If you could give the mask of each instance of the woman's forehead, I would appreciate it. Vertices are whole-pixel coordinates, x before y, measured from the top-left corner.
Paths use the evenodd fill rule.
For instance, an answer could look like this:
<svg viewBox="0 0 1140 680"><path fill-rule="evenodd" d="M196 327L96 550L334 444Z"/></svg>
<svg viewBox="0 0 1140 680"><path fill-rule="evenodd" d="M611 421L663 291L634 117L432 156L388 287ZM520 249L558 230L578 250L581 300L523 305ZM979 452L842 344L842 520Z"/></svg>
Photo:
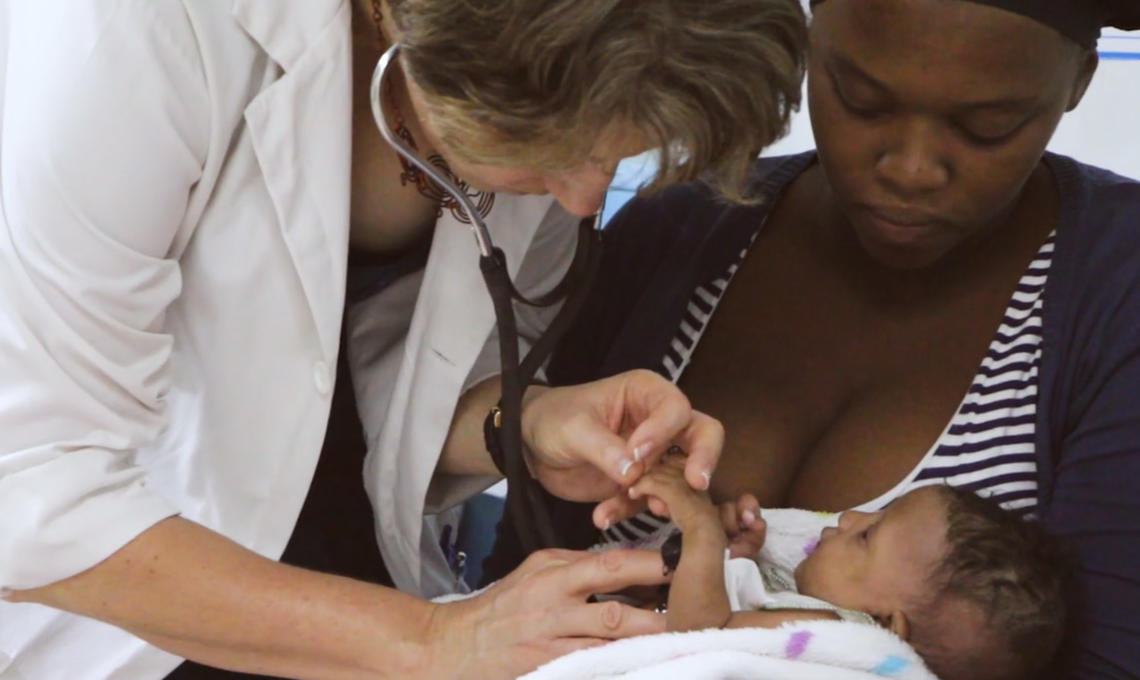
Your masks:
<svg viewBox="0 0 1140 680"><path fill-rule="evenodd" d="M929 46L969 48L975 51L1013 53L1018 47L1025 46L1055 50L1060 54L1074 53L1075 45L1048 26L1022 15L988 5L966 0L828 0L815 6L812 25L819 23L874 37L884 49L894 46L925 52ZM890 38L880 43L879 38Z"/></svg>
<svg viewBox="0 0 1140 680"><path fill-rule="evenodd" d="M1026 17L1047 26L1053 31L1083 48L1094 48L1102 26L1111 25L1133 28L1140 27L1140 5L1135 4L1135 0L960 0L989 6ZM811 0L812 7L822 4L825 0Z"/></svg>
<svg viewBox="0 0 1140 680"><path fill-rule="evenodd" d="M812 56L819 59L841 58L879 81L901 85L924 84L955 97L999 95L1013 90L1030 95L1056 87L1060 78L1072 69L1080 49L1051 29L1028 18L988 6L962 0L828 0L816 6L812 24Z"/></svg>

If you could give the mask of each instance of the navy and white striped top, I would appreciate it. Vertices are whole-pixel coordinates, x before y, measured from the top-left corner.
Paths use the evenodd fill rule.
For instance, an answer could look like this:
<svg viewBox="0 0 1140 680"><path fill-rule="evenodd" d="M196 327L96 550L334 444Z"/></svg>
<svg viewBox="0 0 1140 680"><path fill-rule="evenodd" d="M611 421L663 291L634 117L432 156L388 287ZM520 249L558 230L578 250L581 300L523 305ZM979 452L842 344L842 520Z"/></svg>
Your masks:
<svg viewBox="0 0 1140 680"><path fill-rule="evenodd" d="M1052 259L1055 235L1050 234L1019 281L995 335L969 389L946 428L921 461L903 480L885 494L855 508L866 511L880 510L892 500L917 487L939 482L966 488L999 502L1005 509L1032 516L1037 502L1036 466L1034 448L1038 367L1041 359L1042 296ZM676 383L684 371L720 300L755 239L755 235L724 275L695 289L679 328L660 364L665 374Z"/></svg>

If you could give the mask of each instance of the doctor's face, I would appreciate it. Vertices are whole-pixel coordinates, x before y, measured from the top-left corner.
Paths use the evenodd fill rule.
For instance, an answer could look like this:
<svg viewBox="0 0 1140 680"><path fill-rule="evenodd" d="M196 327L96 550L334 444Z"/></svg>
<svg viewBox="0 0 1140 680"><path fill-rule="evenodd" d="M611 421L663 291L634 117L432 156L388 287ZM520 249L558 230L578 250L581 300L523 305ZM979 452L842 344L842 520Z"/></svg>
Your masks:
<svg viewBox="0 0 1140 680"><path fill-rule="evenodd" d="M514 165L479 163L461 156L448 146L433 127L425 94L408 78L408 92L428 145L446 161L452 172L477 190L518 194L551 195L571 214L583 217L596 213L614 176L618 163L624 158L641 153L649 148L644 135L632 125L616 121L600 130L594 139L588 140L592 145L586 152L585 160L575 167L560 169L548 169L524 164Z"/></svg>
<svg viewBox="0 0 1140 680"><path fill-rule="evenodd" d="M550 194L571 214L583 217L594 214L599 210L606 192L613 179L618 164L623 158L640 153L648 148L635 141L621 146L593 149L585 161L577 167L563 170L549 170L535 167L482 164L468 161L449 152L447 146L437 142L434 146L439 154L444 157L452 171L475 188L490 191L517 194Z"/></svg>

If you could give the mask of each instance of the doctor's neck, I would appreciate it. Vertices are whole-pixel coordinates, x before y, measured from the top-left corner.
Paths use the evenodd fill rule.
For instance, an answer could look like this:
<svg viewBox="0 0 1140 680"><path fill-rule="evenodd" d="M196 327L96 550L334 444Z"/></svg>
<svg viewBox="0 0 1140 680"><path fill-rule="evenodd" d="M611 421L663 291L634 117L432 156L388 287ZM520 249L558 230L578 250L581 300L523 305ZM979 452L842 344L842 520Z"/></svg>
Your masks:
<svg viewBox="0 0 1140 680"><path fill-rule="evenodd" d="M380 42L381 51L385 50L394 42L399 32L391 19L392 14L386 0L352 0L359 19L367 21L369 30Z"/></svg>

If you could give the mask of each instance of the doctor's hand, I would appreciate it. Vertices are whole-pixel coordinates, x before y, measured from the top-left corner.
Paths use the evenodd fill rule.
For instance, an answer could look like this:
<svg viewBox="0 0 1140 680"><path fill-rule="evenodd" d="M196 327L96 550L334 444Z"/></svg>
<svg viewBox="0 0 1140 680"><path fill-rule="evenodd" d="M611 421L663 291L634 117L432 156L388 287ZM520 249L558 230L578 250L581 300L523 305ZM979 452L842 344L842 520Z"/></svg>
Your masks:
<svg viewBox="0 0 1140 680"><path fill-rule="evenodd" d="M666 580L659 552L642 550L615 550L591 552L552 549L534 552L516 570L474 597L437 606L431 622L429 644L432 651L432 668L422 677L457 678L515 678L558 656L628 636L665 632L665 616L612 601L592 604L586 600L595 593L614 592L632 585L660 584Z"/></svg>
<svg viewBox="0 0 1140 680"><path fill-rule="evenodd" d="M586 384L553 388L531 386L523 403L522 432L529 454L530 471L550 493L574 501L605 500L594 510L594 522L599 528L636 513L641 508L623 491L639 479L674 444L688 452L683 478L695 489L706 490L718 460L724 440L724 430L718 420L694 410L678 387L652 371L636 370Z"/></svg>

